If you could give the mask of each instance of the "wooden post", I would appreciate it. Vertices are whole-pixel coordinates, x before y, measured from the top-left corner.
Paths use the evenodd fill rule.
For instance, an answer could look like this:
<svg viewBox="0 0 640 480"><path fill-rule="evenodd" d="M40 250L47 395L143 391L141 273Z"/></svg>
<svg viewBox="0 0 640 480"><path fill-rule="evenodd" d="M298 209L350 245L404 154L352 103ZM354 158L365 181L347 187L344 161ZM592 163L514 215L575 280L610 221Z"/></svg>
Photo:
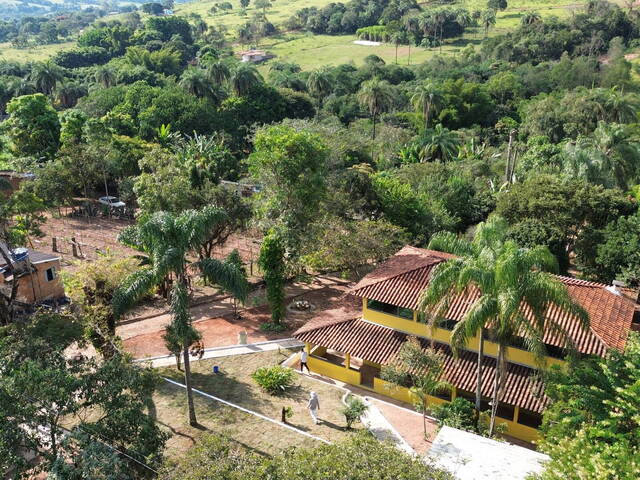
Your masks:
<svg viewBox="0 0 640 480"><path fill-rule="evenodd" d="M54 252L58 252L57 243L57 239L54 235L54 237L52 237L52 251Z"/></svg>
<svg viewBox="0 0 640 480"><path fill-rule="evenodd" d="M75 257L78 257L78 250L76 242L75 237L72 237L71 240L72 251L72 255Z"/></svg>
<svg viewBox="0 0 640 480"><path fill-rule="evenodd" d="M281 415L281 421L282 423L286 423L286 407L283 406L282 408Z"/></svg>

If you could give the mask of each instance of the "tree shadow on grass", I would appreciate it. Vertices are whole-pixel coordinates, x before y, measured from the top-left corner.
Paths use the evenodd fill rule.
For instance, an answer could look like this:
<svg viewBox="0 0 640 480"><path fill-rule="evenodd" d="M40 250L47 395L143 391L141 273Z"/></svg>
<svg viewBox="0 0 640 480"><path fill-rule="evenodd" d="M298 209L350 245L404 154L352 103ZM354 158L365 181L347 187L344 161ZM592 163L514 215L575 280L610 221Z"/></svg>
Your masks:
<svg viewBox="0 0 640 480"><path fill-rule="evenodd" d="M286 390L281 394L275 397L278 398L284 398L298 402L303 402L307 400L309 394L306 388L299 384L291 387Z"/></svg>
<svg viewBox="0 0 640 480"><path fill-rule="evenodd" d="M206 374L195 372L192 375L192 383L193 387L206 393L230 402L245 406L255 404L263 403L262 399L256 395L255 391L250 384L240 381L233 377L223 373L213 374Z"/></svg>

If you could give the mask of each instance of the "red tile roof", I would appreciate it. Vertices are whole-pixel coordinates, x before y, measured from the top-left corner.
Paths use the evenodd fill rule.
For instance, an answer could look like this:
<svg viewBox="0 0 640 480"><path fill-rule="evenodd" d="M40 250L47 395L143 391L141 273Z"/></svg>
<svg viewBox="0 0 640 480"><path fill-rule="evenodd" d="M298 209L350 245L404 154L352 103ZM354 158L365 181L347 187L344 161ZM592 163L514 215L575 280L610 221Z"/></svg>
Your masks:
<svg viewBox="0 0 640 480"><path fill-rule="evenodd" d="M407 339L407 335L389 328L359 319L352 319L322 324L317 324L312 328L304 327L295 333L294 337L302 341L342 352L350 353L352 356L383 365L392 363L400 347ZM547 399L536 394L542 389L533 375L536 370L520 365L507 363L504 387L501 401L540 413L546 405ZM477 353L463 350L458 359L454 357L448 345L436 342L435 347L444 353L444 376L453 385L459 389L475 392L476 384L476 375ZM482 395L491 398L495 371L496 359L484 356L483 367ZM423 346L427 346L429 342L423 341Z"/></svg>
<svg viewBox="0 0 640 480"><path fill-rule="evenodd" d="M635 306L634 301L610 291L606 285L568 277L556 277L566 285L571 296L577 302L590 314L590 329L585 331L576 318L550 305L547 315L549 319L553 319L565 329L575 344L577 349L583 353L603 355L608 348L623 349L631 326ZM416 310L421 292L427 287L433 267L442 262L455 257L449 254L407 246L402 249L373 272L363 278L351 291L353 295ZM459 295L453 300L445 317L452 320L460 320L477 298L477 291ZM562 340L549 332L545 337L546 343L560 347L564 346Z"/></svg>

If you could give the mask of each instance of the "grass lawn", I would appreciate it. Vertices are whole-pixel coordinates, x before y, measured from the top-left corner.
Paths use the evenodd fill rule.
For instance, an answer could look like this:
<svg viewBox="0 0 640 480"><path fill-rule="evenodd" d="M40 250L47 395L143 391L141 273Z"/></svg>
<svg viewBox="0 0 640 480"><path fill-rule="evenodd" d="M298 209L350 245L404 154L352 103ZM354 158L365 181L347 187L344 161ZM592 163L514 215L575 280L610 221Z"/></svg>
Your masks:
<svg viewBox="0 0 640 480"><path fill-rule="evenodd" d="M341 398L344 392L339 389L303 376L297 376L295 386L284 395L275 397L263 392L249 377L258 367L280 363L290 355L293 351L283 350L205 360L192 363L193 387L280 421L282 406L291 406L294 412L293 417L288 420L289 424L329 441L337 441L352 434L344 428L344 418L339 411L342 407ZM174 434L168 443L167 456L174 457L188 449L204 431L225 435L245 446L260 453L273 454L294 445L309 446L316 444L314 440L256 417L195 394L196 408L198 420L206 430L199 430L189 426L187 421L186 400L184 389L163 383L154 396L154 404L151 410L157 420ZM305 406L311 389L318 393L321 407L318 415L322 421L319 425L314 425ZM162 375L184 384L183 373L174 368L158 369ZM212 373L212 365L219 365L221 373L216 375ZM362 425L357 425L354 430L361 429Z"/></svg>
<svg viewBox="0 0 640 480"><path fill-rule="evenodd" d="M71 48L75 46L75 42L64 42L60 43L47 45L35 46L23 49L12 47L10 43L0 43L0 60L7 60L24 62L33 61L40 61L48 59L58 51Z"/></svg>

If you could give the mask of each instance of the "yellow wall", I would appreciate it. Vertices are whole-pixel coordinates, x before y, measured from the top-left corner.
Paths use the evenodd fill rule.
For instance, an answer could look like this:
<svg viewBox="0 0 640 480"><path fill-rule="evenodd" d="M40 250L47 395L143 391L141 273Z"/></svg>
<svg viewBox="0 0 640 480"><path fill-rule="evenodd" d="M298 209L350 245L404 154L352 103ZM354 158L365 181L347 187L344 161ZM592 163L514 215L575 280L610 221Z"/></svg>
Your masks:
<svg viewBox="0 0 640 480"><path fill-rule="evenodd" d="M415 321L408 320L403 318L373 310L367 308L367 300L363 298L363 319L378 324L413 335L420 336L429 339L433 338L437 341L450 344L450 331L439 328L431 328L426 324ZM515 363L526 365L532 368L537 368L537 364L533 355L529 351L508 347L506 353L508 361ZM484 346L484 351L486 355L493 356L497 356L498 345L485 339ZM467 348L471 351L477 351L479 338L476 335L469 343ZM548 366L555 365L565 365L564 361L550 357L546 357L546 362ZM417 317L414 311L414 320Z"/></svg>
<svg viewBox="0 0 640 480"><path fill-rule="evenodd" d="M345 368L334 364L317 357L310 356L308 360L309 367L311 371L365 389L370 389L360 384L360 373L354 370ZM507 429L505 433L516 438L529 442L533 442L539 439L538 430L516 423L518 416L518 407L515 407L514 421L508 421L498 417L496 422L506 424ZM374 383L373 390L382 395L413 405L412 395L408 388L400 387L396 387L374 376ZM430 395L429 402L431 407L445 403L447 401ZM311 352L316 352L317 346Z"/></svg>
<svg viewBox="0 0 640 480"><path fill-rule="evenodd" d="M348 369L313 356L309 356L308 363L309 368L312 372L321 374L346 383L354 385L360 385L360 372L352 369Z"/></svg>

